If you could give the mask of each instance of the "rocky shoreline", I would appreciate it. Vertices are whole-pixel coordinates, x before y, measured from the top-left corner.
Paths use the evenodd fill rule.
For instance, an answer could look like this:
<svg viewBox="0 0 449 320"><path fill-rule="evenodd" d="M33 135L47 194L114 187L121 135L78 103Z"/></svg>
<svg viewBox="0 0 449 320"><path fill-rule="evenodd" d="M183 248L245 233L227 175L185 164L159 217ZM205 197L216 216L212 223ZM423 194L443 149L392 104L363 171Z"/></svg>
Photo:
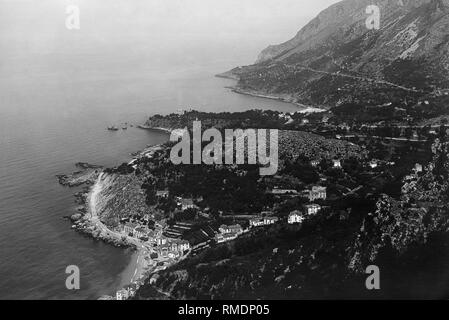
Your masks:
<svg viewBox="0 0 449 320"><path fill-rule="evenodd" d="M133 287L133 292L143 284L145 280L159 271L167 267L172 263L154 264L150 256L152 249L145 243L139 239L130 237L107 226L111 220L111 216L118 215L130 211L148 210L143 207L145 197L140 192L141 183L134 175L111 173L111 169L105 169L101 166L84 163L77 163L76 167L81 169L71 174L56 176L61 185L69 187L83 187L80 191L74 193L75 201L79 206L76 213L67 218L72 222L72 229L97 241L102 241L116 247L135 249L136 253L133 258L136 265L134 273L126 286L116 291L113 296L103 295L99 299L112 300L127 288ZM142 151L137 152L130 163L134 163L137 159L152 157L155 152L163 147L162 145L149 146ZM125 205L115 208L118 204L110 199L114 199ZM127 297L132 299L132 293Z"/></svg>
<svg viewBox="0 0 449 320"><path fill-rule="evenodd" d="M70 219L73 224L72 229L89 236L97 240L100 240L118 247L136 247L136 245L126 240L119 237L110 230L106 230L106 228L99 228L97 223L92 222L92 195L96 187L103 183L102 188L114 187L114 179L107 180L110 175L105 173L103 166L79 162L74 165L81 170L68 175L62 174L56 176L60 184L71 188L83 186L82 190L74 193L75 203L79 205L76 213L69 217L65 217ZM161 149L160 145L150 146L141 151L137 152L137 156L129 163L131 163L142 157L151 157L156 151Z"/></svg>
<svg viewBox="0 0 449 320"><path fill-rule="evenodd" d="M70 175L66 176L62 179L58 176L59 181L61 185L72 187L83 185L78 182L83 180L85 185L82 190L74 194L76 203L80 205L77 209L78 212L68 217L72 224L71 228L77 232L96 241L101 241L119 248L130 248L135 250L137 254L136 270L128 285L139 285L143 283L144 278L142 274L143 268L139 264L139 260L143 261L146 257L146 253L138 243L131 241L117 233L109 229L106 225L102 223L98 216L92 211L96 210L91 206L96 206L97 197L102 188L109 187L108 182L105 183L105 176L108 176L102 171L97 171L95 175L91 171L92 167L88 166L83 170L79 171L75 176ZM101 300L113 300L122 288L119 288L112 296L104 295L98 298Z"/></svg>
<svg viewBox="0 0 449 320"><path fill-rule="evenodd" d="M74 193L75 203L79 205L76 213L67 218L72 222L72 229L96 240L100 240L118 247L135 247L133 244L113 236L97 227L91 220L89 214L90 210L89 203L91 191L102 173L101 166L84 163L77 163L76 166L82 169L70 175L57 175L60 184L69 187L75 187L84 186L82 190Z"/></svg>
<svg viewBox="0 0 449 320"><path fill-rule="evenodd" d="M244 90L236 86L231 86L226 88L230 89L233 92L239 94L255 97L274 100L283 102L293 104L301 108L303 108L297 112L302 113L316 113L328 111L326 109L309 106L296 102L293 96L282 95L270 95L262 93L255 91Z"/></svg>
<svg viewBox="0 0 449 320"><path fill-rule="evenodd" d="M240 87L236 84L237 85L225 87L235 93L254 97L267 99L279 101L287 103L293 104L301 108L300 113L308 113L323 112L328 111L324 108L319 108L306 105L297 102L293 95L286 94L278 95L265 93L255 90L246 90ZM229 71L215 75L216 77L221 78L239 81L240 79L239 75L233 72L235 69Z"/></svg>
<svg viewBox="0 0 449 320"><path fill-rule="evenodd" d="M61 185L71 187L75 187L85 185L90 185L94 183L95 179L103 168L103 166L98 165L94 165L82 162L79 162L74 165L81 170L76 171L71 174L67 175L66 174L56 175L58 180Z"/></svg>

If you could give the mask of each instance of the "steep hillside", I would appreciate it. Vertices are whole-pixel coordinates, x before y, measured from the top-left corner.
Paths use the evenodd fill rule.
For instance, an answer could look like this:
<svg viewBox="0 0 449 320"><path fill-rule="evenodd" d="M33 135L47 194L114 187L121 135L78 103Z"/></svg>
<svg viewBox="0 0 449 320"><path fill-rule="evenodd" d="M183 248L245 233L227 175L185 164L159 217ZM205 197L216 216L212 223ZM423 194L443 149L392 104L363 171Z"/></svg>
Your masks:
<svg viewBox="0 0 449 320"><path fill-rule="evenodd" d="M238 89L242 91L264 93L281 97L295 102L333 106L348 102L379 104L390 102L399 102L410 105L414 104L424 97L428 99L440 94L436 89L449 87L449 0L397 0L381 1L361 0L345 0L330 7L322 12L308 24L292 39L279 45L270 46L260 54L256 64L234 69L228 75L239 78ZM380 10L380 30L369 29L365 23L370 14L366 13L367 6L376 4Z"/></svg>
<svg viewBox="0 0 449 320"><path fill-rule="evenodd" d="M412 174L405 179L400 200L385 196L379 199L370 196L361 203L359 198L339 204L341 208L348 206L352 207L351 214L345 215L335 207L309 219L300 226L281 224L254 230L232 242L210 248L196 256L191 256L182 262L153 276L138 292L137 297L142 299L155 298L161 293L175 299L271 299L352 298L449 298L447 271L449 265L448 206L449 143L436 141L432 147L433 158L422 174ZM374 263L381 268L381 290L376 292L365 289L365 267Z"/></svg>

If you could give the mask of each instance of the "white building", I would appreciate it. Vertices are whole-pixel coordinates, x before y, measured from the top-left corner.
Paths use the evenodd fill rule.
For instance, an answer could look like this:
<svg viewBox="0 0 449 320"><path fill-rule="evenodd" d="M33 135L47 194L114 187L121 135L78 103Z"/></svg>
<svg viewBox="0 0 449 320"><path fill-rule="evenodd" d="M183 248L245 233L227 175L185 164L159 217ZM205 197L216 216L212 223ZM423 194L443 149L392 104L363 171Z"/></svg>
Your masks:
<svg viewBox="0 0 449 320"><path fill-rule="evenodd" d="M291 189L284 189L274 188L271 193L274 195L296 195L298 193L297 190Z"/></svg>
<svg viewBox="0 0 449 320"><path fill-rule="evenodd" d="M156 239L156 243L158 246L165 245L167 242L167 238L164 236L162 235Z"/></svg>
<svg viewBox="0 0 449 320"><path fill-rule="evenodd" d="M128 223L123 226L123 232L127 235L132 235L132 236L134 235L134 231L136 227L138 227L139 226L135 223Z"/></svg>
<svg viewBox="0 0 449 320"><path fill-rule="evenodd" d="M278 223L279 218L277 217L264 217L263 219L264 225L271 225L276 223L277 221Z"/></svg>
<svg viewBox="0 0 449 320"><path fill-rule="evenodd" d="M377 168L378 166L378 164L377 160L372 160L371 162L370 160L369 166L373 169Z"/></svg>
<svg viewBox="0 0 449 320"><path fill-rule="evenodd" d="M304 206L305 212L305 214L309 215L313 215L318 213L321 210L321 206L317 204L309 204L311 205L306 205Z"/></svg>
<svg viewBox="0 0 449 320"><path fill-rule="evenodd" d="M310 161L311 166L316 167L319 165L320 161L321 160L315 159Z"/></svg>
<svg viewBox="0 0 449 320"><path fill-rule="evenodd" d="M252 227L257 227L271 225L276 223L280 220L279 219L278 217L270 216L268 217L263 217L251 218L249 221L249 226Z"/></svg>
<svg viewBox="0 0 449 320"><path fill-rule="evenodd" d="M233 240L237 238L239 236L235 233L220 234L222 233L215 235L215 239L217 243L221 243Z"/></svg>
<svg viewBox="0 0 449 320"><path fill-rule="evenodd" d="M125 289L121 289L116 292L116 299L119 300L124 300L128 299L129 295L127 290Z"/></svg>
<svg viewBox="0 0 449 320"><path fill-rule="evenodd" d="M251 218L249 221L249 226L252 227L256 227L263 226L264 224L264 220L262 218L258 217L259 218Z"/></svg>
<svg viewBox="0 0 449 320"><path fill-rule="evenodd" d="M158 245L157 251L159 256L164 257L168 257L173 258L174 256L173 252L171 250L171 245L167 243L164 244L159 246Z"/></svg>
<svg viewBox="0 0 449 320"><path fill-rule="evenodd" d="M305 219L302 214L298 211L294 211L290 213L288 217L288 223L291 224L302 223Z"/></svg>
<svg viewBox="0 0 449 320"><path fill-rule="evenodd" d="M147 237L148 237L149 230L147 228L143 227L139 227L135 228L133 233L134 237L138 238Z"/></svg>
<svg viewBox="0 0 449 320"><path fill-rule="evenodd" d="M222 234L227 234L234 233L238 235L242 234L243 233L243 229L242 228L239 224L234 224L236 225L231 225L229 226L225 225L221 225L219 228L219 232Z"/></svg>
<svg viewBox="0 0 449 320"><path fill-rule="evenodd" d="M190 245L188 241L176 239L177 240L173 240L170 244L171 244L171 249L172 251L181 252L181 253L190 249Z"/></svg>
<svg viewBox="0 0 449 320"><path fill-rule="evenodd" d="M193 199L180 199L177 204L180 206L183 211L187 210L188 209L192 209L199 208L194 204Z"/></svg>
<svg viewBox="0 0 449 320"><path fill-rule="evenodd" d="M416 165L415 163L415 166L413 170L415 173L419 173L423 172L423 166L421 164L417 163Z"/></svg>
<svg viewBox="0 0 449 320"><path fill-rule="evenodd" d="M334 159L333 162L333 167L336 168L342 168L341 161L338 159Z"/></svg>
<svg viewBox="0 0 449 320"><path fill-rule="evenodd" d="M169 191L167 190L160 190L156 192L156 197L159 198L168 198L169 194Z"/></svg>

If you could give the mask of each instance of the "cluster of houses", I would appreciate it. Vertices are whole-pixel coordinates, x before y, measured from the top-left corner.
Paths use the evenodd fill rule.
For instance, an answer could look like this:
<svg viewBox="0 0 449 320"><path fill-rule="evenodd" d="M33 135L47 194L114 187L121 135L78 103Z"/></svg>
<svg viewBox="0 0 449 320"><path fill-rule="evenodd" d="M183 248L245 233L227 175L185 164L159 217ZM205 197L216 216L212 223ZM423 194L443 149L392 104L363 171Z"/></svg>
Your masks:
<svg viewBox="0 0 449 320"><path fill-rule="evenodd" d="M162 236L157 239L158 243L157 252L160 257L169 258L173 258L178 257L183 255L186 250L187 252L190 248L190 244L188 241L179 239L170 239Z"/></svg>
<svg viewBox="0 0 449 320"><path fill-rule="evenodd" d="M304 205L304 212L300 212L299 210L296 210L290 213L288 217L288 223L291 224L300 224L305 220L306 216L310 216L315 215L323 208L320 205L316 204L307 204L309 205Z"/></svg>
<svg viewBox="0 0 449 320"><path fill-rule="evenodd" d="M319 199L326 200L327 196L327 189L326 187L318 186L313 186L312 189L308 190L304 190L304 195L312 202Z"/></svg>
<svg viewBox="0 0 449 320"><path fill-rule="evenodd" d="M215 240L217 243L221 243L233 240L242 234L248 231L243 229L238 223L234 225L224 225L220 226L219 231L215 236ZM288 217L287 221L289 224L293 224L302 223L305 219L306 216L316 215L322 208L319 204L312 203L310 204L304 205L304 211L300 212L299 210L291 212ZM280 221L279 217L273 216L260 216L260 217L249 218L249 228L255 228L265 226L274 225ZM326 187L315 187L309 191L313 192L313 199L326 199Z"/></svg>
<svg viewBox="0 0 449 320"><path fill-rule="evenodd" d="M116 300L126 300L135 296L136 292L140 285L133 283L126 287L121 289L116 292Z"/></svg>
<svg viewBox="0 0 449 320"><path fill-rule="evenodd" d="M339 159L333 159L332 162L332 166L337 169L342 168L341 160ZM310 165L313 167L317 167L320 163L321 161L318 159L314 159L310 161Z"/></svg>
<svg viewBox="0 0 449 320"><path fill-rule="evenodd" d="M319 204L313 203L314 201L319 200L327 200L327 188L322 186L314 186L310 189L303 190L301 194L296 190L274 188L271 192L273 195L280 196L296 196L301 195L309 200L311 203L303 206L304 212L294 211L289 215L288 220L289 224L297 223L301 223L305 220L304 216L308 216L317 214L322 208ZM263 218L258 218L250 219L250 227L254 227L272 224L277 222L276 217L267 217ZM315 160L318 166L319 161ZM337 163L341 166L340 162Z"/></svg>
<svg viewBox="0 0 449 320"><path fill-rule="evenodd" d="M168 237L163 234L163 230L167 227L160 222L155 224L155 230L152 230L146 226L140 224L135 222L128 222L122 226L122 231L125 235L140 239L144 241L149 241L156 246L155 250L159 256L172 258L182 256L184 252L190 250L190 244L188 241L174 238Z"/></svg>
<svg viewBox="0 0 449 320"><path fill-rule="evenodd" d="M234 240L244 233L248 231L243 229L238 223L234 225L224 225L220 226L219 231L215 236L215 241L218 243L222 243ZM303 222L307 216L315 215L320 211L322 207L317 204L309 204L304 206L304 212L300 212L299 210L291 212L288 217L287 222L290 224L299 224ZM255 228L265 226L273 225L279 222L279 217L271 216L265 217L257 217L249 219L249 228Z"/></svg>
<svg viewBox="0 0 449 320"><path fill-rule="evenodd" d="M192 198L188 198L176 197L175 199L177 207L184 211L188 209L196 209L198 208L195 204ZM157 190L156 193L156 197L159 199L167 199L169 196L169 191L167 190Z"/></svg>
<svg viewBox="0 0 449 320"><path fill-rule="evenodd" d="M298 210L291 212L288 217L288 223L291 224L301 223L305 220L305 216L309 216L317 214L322 208L319 204L313 203L314 201L319 200L327 200L327 188L320 186L313 186L312 188L303 191L303 195L308 198L311 203L303 206L303 213Z"/></svg>
<svg viewBox="0 0 449 320"><path fill-rule="evenodd" d="M215 236L215 240L217 243L221 243L233 240L242 234L249 231L248 230L244 230L240 224L236 224L232 225L220 225L218 232ZM262 216L265 215L271 214L271 212L262 212L260 216L249 219L249 228L253 228L258 227L272 225L278 222L280 218L273 216Z"/></svg>
<svg viewBox="0 0 449 320"><path fill-rule="evenodd" d="M298 210L291 212L288 217L288 223L291 224L301 224L305 219L304 215Z"/></svg>
<svg viewBox="0 0 449 320"><path fill-rule="evenodd" d="M150 229L146 226L135 222L128 222L122 226L122 232L128 236L134 237L140 239L149 239L154 237L154 231Z"/></svg>
<svg viewBox="0 0 449 320"><path fill-rule="evenodd" d="M198 209L198 208L194 203L193 199L189 198L183 198L177 197L176 199L176 203L179 208L183 211L190 209Z"/></svg>

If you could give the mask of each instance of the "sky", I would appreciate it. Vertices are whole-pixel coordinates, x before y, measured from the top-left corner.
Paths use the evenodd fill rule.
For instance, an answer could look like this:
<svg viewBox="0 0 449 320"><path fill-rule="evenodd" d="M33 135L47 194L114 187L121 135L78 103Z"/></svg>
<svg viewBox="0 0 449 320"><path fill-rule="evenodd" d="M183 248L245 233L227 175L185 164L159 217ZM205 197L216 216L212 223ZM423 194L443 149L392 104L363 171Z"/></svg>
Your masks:
<svg viewBox="0 0 449 320"><path fill-rule="evenodd" d="M319 13L338 0L150 0L0 0L0 68L8 63L7 58L15 59L35 57L52 54L110 54L116 52L127 52L131 55L146 54L158 59L162 59L171 55L173 59L181 55L196 55L192 52L204 51L204 55L218 55L223 50L223 56L241 55L242 63L251 63L255 61L259 52L269 45L281 43L291 38L309 21ZM80 11L80 30L67 30L65 23L67 18L66 9L68 5L78 6Z"/></svg>

